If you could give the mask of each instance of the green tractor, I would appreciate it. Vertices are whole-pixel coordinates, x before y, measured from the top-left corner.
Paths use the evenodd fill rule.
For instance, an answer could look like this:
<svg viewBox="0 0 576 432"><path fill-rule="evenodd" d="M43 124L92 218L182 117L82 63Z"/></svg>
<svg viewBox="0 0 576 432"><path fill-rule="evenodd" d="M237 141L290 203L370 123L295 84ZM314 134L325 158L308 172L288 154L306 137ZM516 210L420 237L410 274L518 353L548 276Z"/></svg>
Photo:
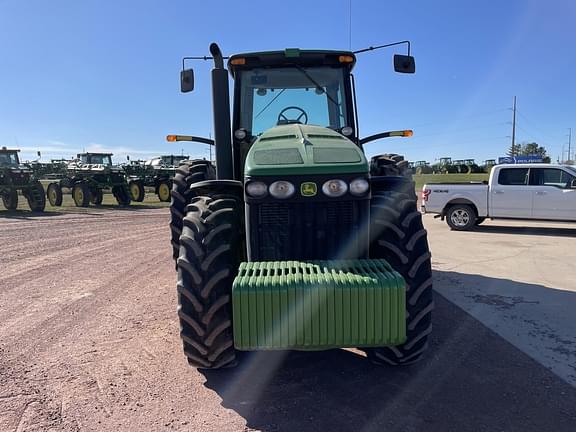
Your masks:
<svg viewBox="0 0 576 432"><path fill-rule="evenodd" d="M492 168L492 167L496 165L496 160L494 159L488 159L490 160L485 160L483 165L480 167L481 169L480 173L481 172L486 173L490 173Z"/></svg>
<svg viewBox="0 0 576 432"><path fill-rule="evenodd" d="M450 157L444 157L439 159L437 163L432 166L434 174L453 174L459 172L458 166L454 163Z"/></svg>
<svg viewBox="0 0 576 432"><path fill-rule="evenodd" d="M128 177L130 193L133 201L140 202L144 200L146 187L154 188L155 193L161 202L169 202L171 199L171 192L173 180L176 172L176 168L183 162L189 159L189 156L183 155L163 155L147 161L131 161L123 167Z"/></svg>
<svg viewBox="0 0 576 432"><path fill-rule="evenodd" d="M407 365L419 360L428 347L433 305L431 261L426 232L414 198L414 183L398 169L393 176L371 174L363 145L388 136L407 135L403 132L388 132L359 138L352 70L359 52L291 49L229 56L227 70L218 44L209 47L215 64L212 75L216 168L215 179L196 181L211 176L209 167L194 161L181 164L172 192L172 244L175 249L180 333L188 363L198 368L215 369L236 365L241 351L266 350L322 350L346 347L358 347L376 364ZM414 58L409 55L394 55L396 72L414 73ZM181 71L181 91L193 91L193 69ZM230 113L228 70L234 83L232 117ZM192 136L192 140L208 143L206 138Z"/></svg>
<svg viewBox="0 0 576 432"><path fill-rule="evenodd" d="M61 206L63 201L63 188L70 189L76 207L87 207L91 204L96 205L101 205L103 200L103 191L107 189L111 190L119 205L124 206L130 205L131 201L126 175L121 167L112 165L112 153L105 153L85 152L77 155L77 159L66 163L54 163L55 171L49 174L50 179L56 180L48 185L46 193L51 206Z"/></svg>
<svg viewBox="0 0 576 432"><path fill-rule="evenodd" d="M4 207L9 210L15 210L18 205L18 190L27 200L31 211L36 212L43 212L46 204L44 189L41 183L35 174L32 168L21 163L18 156L19 150L2 147L0 150L0 194Z"/></svg>
<svg viewBox="0 0 576 432"><path fill-rule="evenodd" d="M412 170L415 175L431 174L433 173L433 169L427 161L417 161L412 163Z"/></svg>

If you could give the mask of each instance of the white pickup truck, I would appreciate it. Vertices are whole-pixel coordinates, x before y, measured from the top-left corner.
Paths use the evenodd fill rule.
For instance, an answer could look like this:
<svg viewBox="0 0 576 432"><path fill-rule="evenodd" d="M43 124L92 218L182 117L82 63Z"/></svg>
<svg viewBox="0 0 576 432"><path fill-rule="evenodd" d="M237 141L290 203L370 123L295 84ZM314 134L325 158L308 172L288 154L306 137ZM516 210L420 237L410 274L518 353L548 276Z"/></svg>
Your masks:
<svg viewBox="0 0 576 432"><path fill-rule="evenodd" d="M515 165L497 165L493 167L488 182L468 183L428 183L423 186L421 206L422 213L433 213L446 220L452 230L468 230L481 223L487 218L494 219L522 219L568 221L576 221L576 168L568 165L536 164L517 164Z"/></svg>

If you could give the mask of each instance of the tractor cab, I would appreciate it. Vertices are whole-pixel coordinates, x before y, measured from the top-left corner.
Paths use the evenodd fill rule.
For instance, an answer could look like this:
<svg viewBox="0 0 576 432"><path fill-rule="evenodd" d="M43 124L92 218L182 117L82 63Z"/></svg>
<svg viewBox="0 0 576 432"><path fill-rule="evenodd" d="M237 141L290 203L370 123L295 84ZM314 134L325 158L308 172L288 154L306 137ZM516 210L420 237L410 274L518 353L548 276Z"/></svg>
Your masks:
<svg viewBox="0 0 576 432"><path fill-rule="evenodd" d="M5 167L14 168L19 167L20 163L18 155L19 150L8 149L5 147L0 148L0 167Z"/></svg>
<svg viewBox="0 0 576 432"><path fill-rule="evenodd" d="M109 153L83 153L77 155L78 160L83 164L98 165L102 165L106 167L112 167L112 160L111 158L113 154Z"/></svg>

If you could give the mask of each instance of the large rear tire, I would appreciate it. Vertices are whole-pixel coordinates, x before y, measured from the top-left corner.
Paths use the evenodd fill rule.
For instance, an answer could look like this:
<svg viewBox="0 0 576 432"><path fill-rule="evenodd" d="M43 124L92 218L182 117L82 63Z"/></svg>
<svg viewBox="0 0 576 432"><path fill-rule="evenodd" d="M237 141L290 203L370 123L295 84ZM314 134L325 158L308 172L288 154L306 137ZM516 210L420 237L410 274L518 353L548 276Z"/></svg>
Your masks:
<svg viewBox="0 0 576 432"><path fill-rule="evenodd" d="M431 257L427 240L427 233L422 224L422 215L418 212L415 201L408 195L396 192L385 192L373 196L371 203L371 235L370 258L386 259L395 270L402 275L406 282L406 324L407 340L403 345L365 349L368 356L375 363L391 365L408 365L420 360L428 347L428 338L432 328L431 314L434 307L432 285Z"/></svg>
<svg viewBox="0 0 576 432"><path fill-rule="evenodd" d="M44 212L46 204L46 197L44 189L40 181L36 181L33 186L29 188L26 194L26 198L28 202L30 208L32 212Z"/></svg>
<svg viewBox="0 0 576 432"><path fill-rule="evenodd" d="M12 189L2 194L2 200L4 207L8 210L16 210L16 209L18 205L18 193L16 189Z"/></svg>
<svg viewBox="0 0 576 432"><path fill-rule="evenodd" d="M171 194L170 217L171 242L173 250L173 257L175 261L178 257L179 253L179 240L183 226L182 222L187 205L190 201L191 195L190 190L190 186L194 183L201 181L215 179L215 168L209 161L201 160L194 160L190 161L186 161L177 168L173 182Z"/></svg>
<svg viewBox="0 0 576 432"><path fill-rule="evenodd" d="M229 197L221 198L195 197L187 208L187 212L183 222L183 229L180 238L180 252L177 260L178 282L178 314L180 322L180 333L183 343L184 352L191 366L206 369L216 369L235 365L236 357L233 339L232 316L232 283L237 273L242 254L241 232L242 222L242 207L237 200Z"/></svg>
<svg viewBox="0 0 576 432"><path fill-rule="evenodd" d="M412 170L409 165L409 162L405 160L403 156L396 154L381 154L383 155L378 155L371 158L370 167L370 172L372 176L399 176L408 178L412 181Z"/></svg>

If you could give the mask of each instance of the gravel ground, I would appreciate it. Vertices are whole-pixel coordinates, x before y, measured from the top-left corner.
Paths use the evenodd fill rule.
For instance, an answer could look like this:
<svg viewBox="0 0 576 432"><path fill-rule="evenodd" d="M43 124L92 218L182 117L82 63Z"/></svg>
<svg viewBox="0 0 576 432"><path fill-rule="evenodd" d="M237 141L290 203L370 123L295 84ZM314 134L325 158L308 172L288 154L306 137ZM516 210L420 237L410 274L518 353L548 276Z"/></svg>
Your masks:
<svg viewBox="0 0 576 432"><path fill-rule="evenodd" d="M341 350L316 353L258 353L245 355L239 368L216 372L200 372L188 366L181 351L176 316L175 276L169 244L167 209L94 210L84 214L69 213L37 216L21 213L0 217L0 238L3 252L0 256L0 431L267 431L547 431L576 431L576 390L529 356L438 294L430 356L420 364L400 370L374 367L356 352Z"/></svg>

